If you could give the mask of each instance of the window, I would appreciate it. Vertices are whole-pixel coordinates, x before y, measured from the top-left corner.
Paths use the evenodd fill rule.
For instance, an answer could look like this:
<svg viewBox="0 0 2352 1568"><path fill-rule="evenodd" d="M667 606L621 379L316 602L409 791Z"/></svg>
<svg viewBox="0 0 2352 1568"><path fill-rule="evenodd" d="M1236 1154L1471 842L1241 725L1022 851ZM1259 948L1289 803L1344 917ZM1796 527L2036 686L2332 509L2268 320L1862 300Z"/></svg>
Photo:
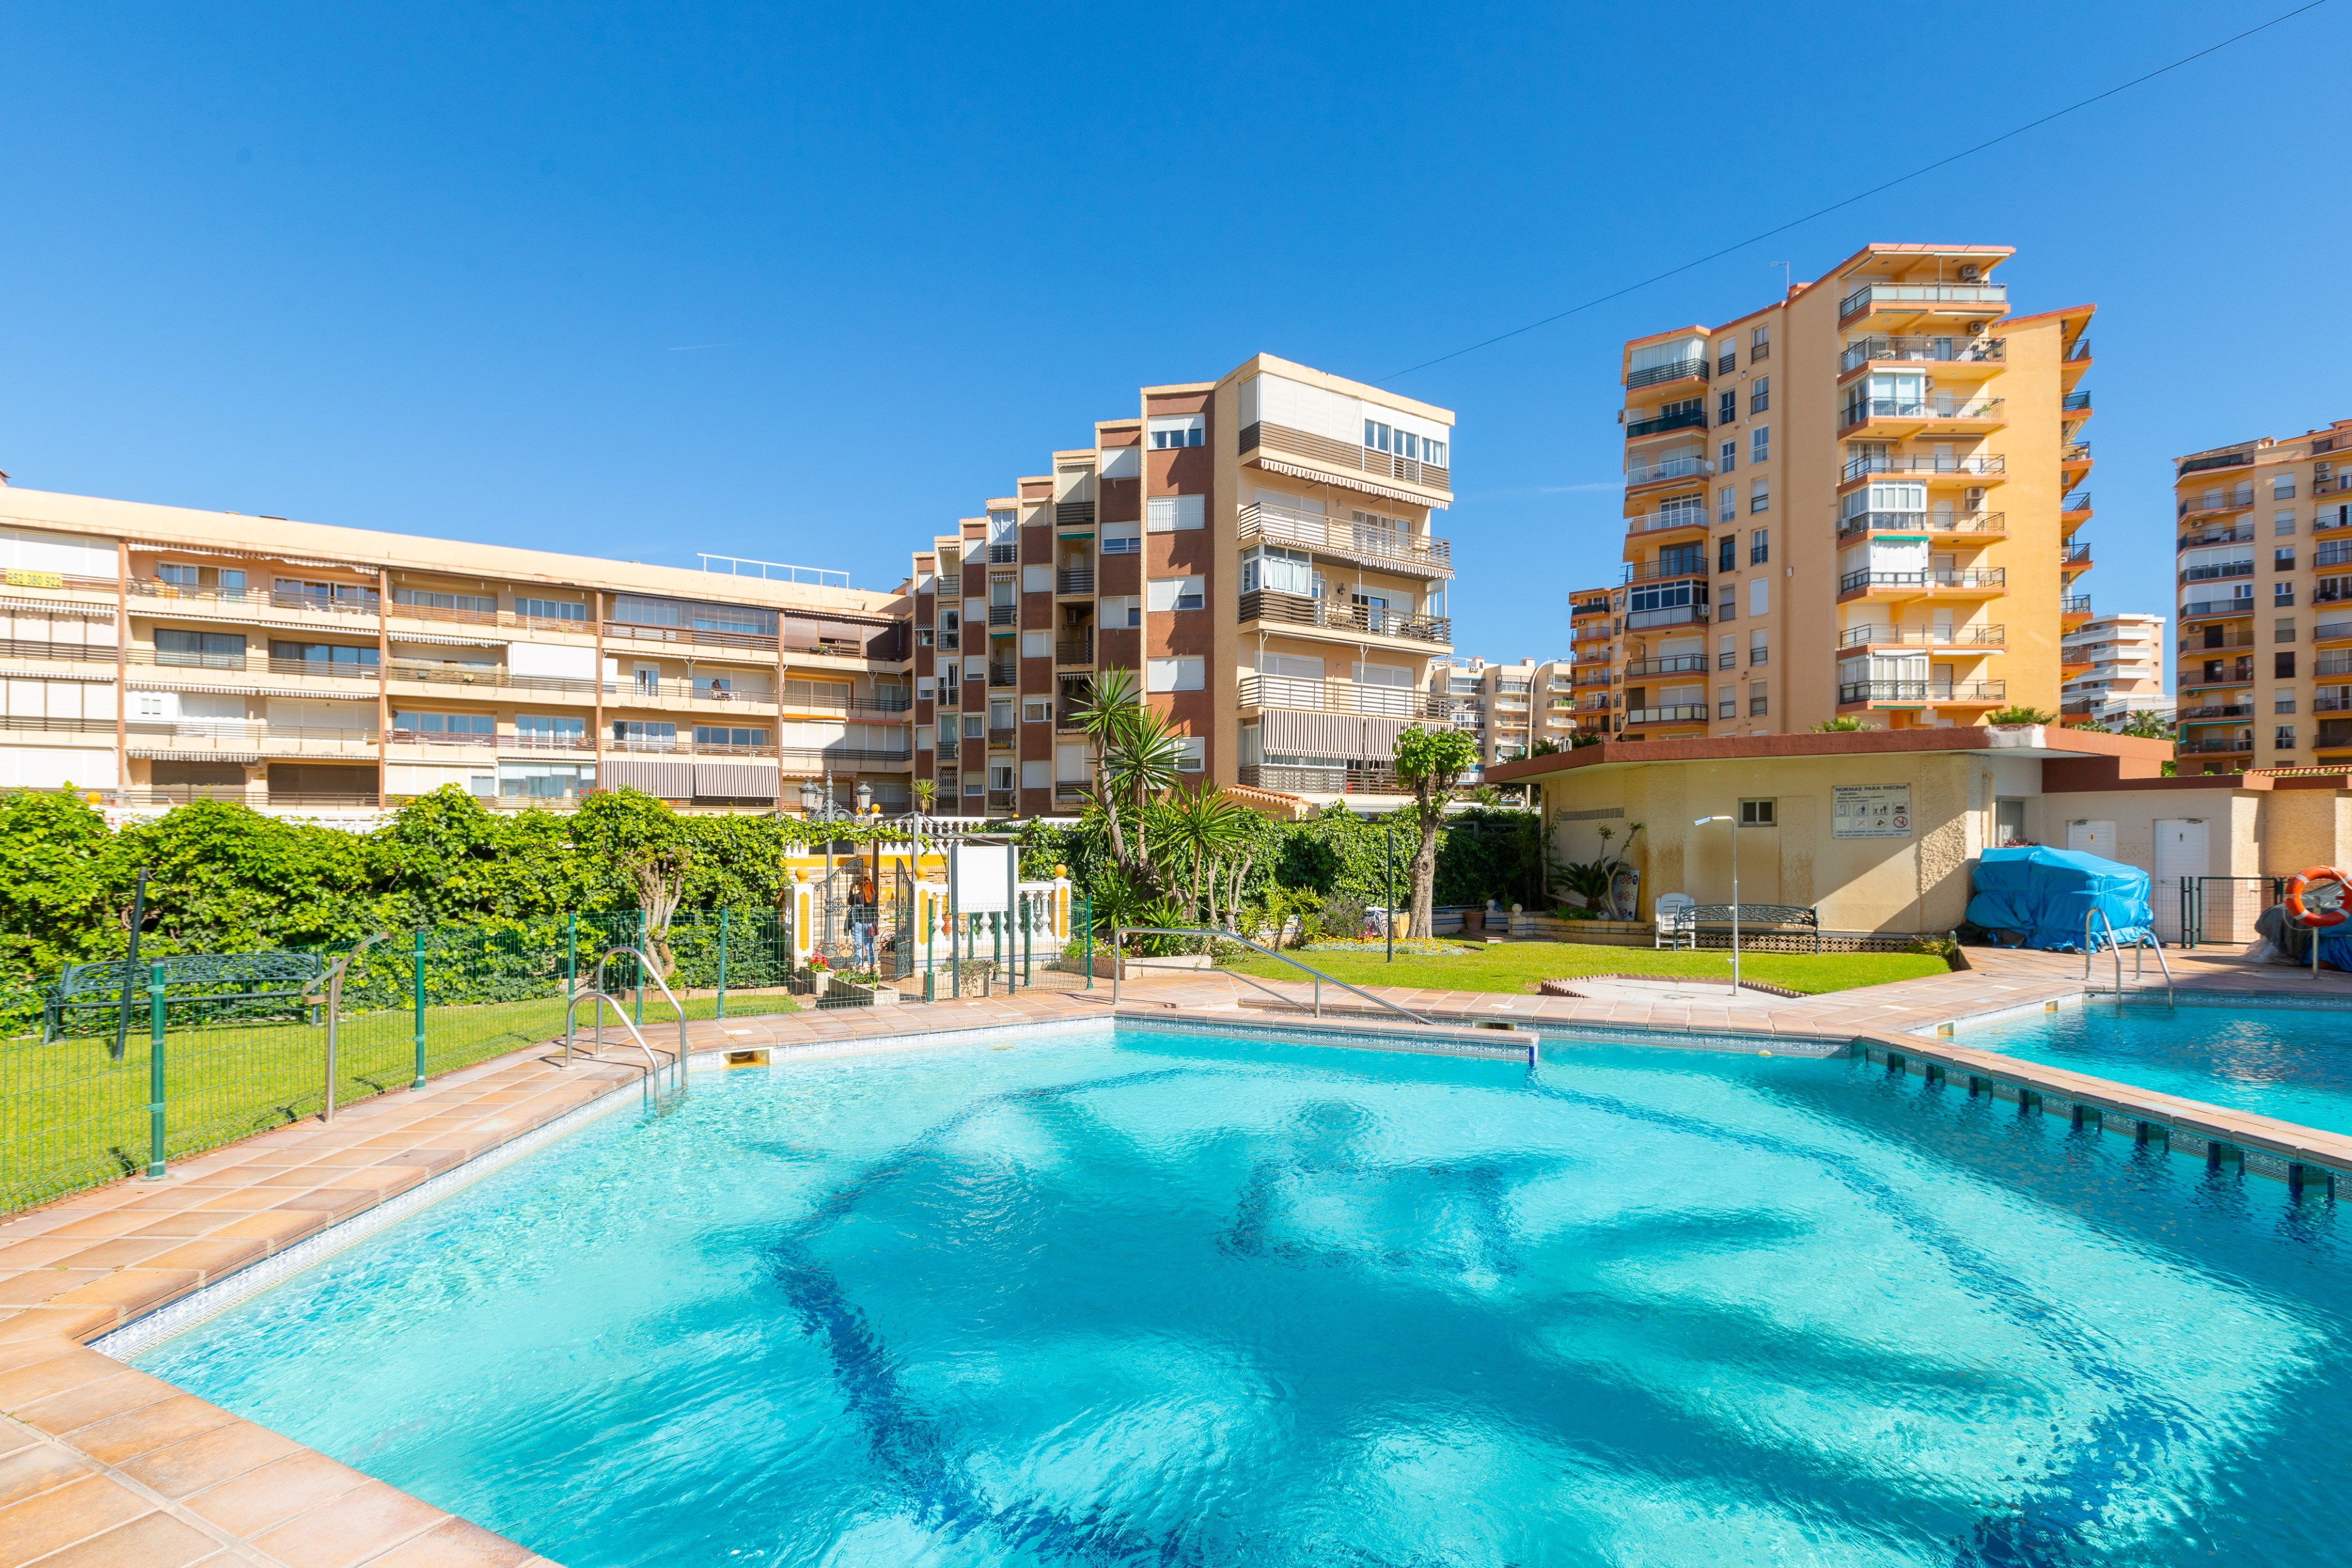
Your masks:
<svg viewBox="0 0 2352 1568"><path fill-rule="evenodd" d="M1776 801L1772 799L1742 799L1739 803L1739 825L1744 826L1776 826Z"/></svg>
<svg viewBox="0 0 2352 1568"><path fill-rule="evenodd" d="M1718 542L1717 571L1726 573L1736 571L1737 535L1724 535L1719 538Z"/></svg>
<svg viewBox="0 0 2352 1568"><path fill-rule="evenodd" d="M499 605L495 595L475 595L406 588L394 588L392 600L396 604L448 610L487 614L495 613Z"/></svg>
<svg viewBox="0 0 2352 1568"><path fill-rule="evenodd" d="M1138 522L1104 523L1101 530L1100 552L1104 556L1139 553L1141 525Z"/></svg>
<svg viewBox="0 0 2352 1568"><path fill-rule="evenodd" d="M773 636L779 631L777 612L727 605L672 601L621 594L614 599L613 619L633 624L720 631L749 635Z"/></svg>
<svg viewBox="0 0 2352 1568"><path fill-rule="evenodd" d="M2293 509L2275 511L2273 521L2273 534L2280 537L2292 536L2296 532L2296 516Z"/></svg>
<svg viewBox="0 0 2352 1568"><path fill-rule="evenodd" d="M1751 431L1749 459L1752 466L1768 461L1769 454L1769 426L1759 426Z"/></svg>
<svg viewBox="0 0 2352 1568"><path fill-rule="evenodd" d="M1717 424L1728 425L1736 422L1738 416L1736 391L1727 390L1719 394Z"/></svg>
<svg viewBox="0 0 2352 1568"><path fill-rule="evenodd" d="M668 749L676 744L677 726L674 721L628 721L623 720L611 722L611 736L615 741L648 743L658 749Z"/></svg>
<svg viewBox="0 0 2352 1568"><path fill-rule="evenodd" d="M733 747L747 748L766 746L769 741L769 731L764 728L695 725L693 729L693 737L697 747Z"/></svg>
<svg viewBox="0 0 2352 1568"><path fill-rule="evenodd" d="M1759 479L1751 482L1748 510L1752 514L1769 510L1769 479Z"/></svg>
<svg viewBox="0 0 2352 1568"><path fill-rule="evenodd" d="M2273 748L2282 751L2293 751L2295 747L2295 727L2291 724L2274 726Z"/></svg>
<svg viewBox="0 0 2352 1568"><path fill-rule="evenodd" d="M2273 602L2274 607L2291 606L2295 603L2294 584L2287 582L2280 582L2273 584Z"/></svg>
<svg viewBox="0 0 2352 1568"><path fill-rule="evenodd" d="M487 714L452 714L427 712L395 711L392 717L394 730L416 734L495 736L496 727L494 717Z"/></svg>
<svg viewBox="0 0 2352 1568"><path fill-rule="evenodd" d="M1150 444L1153 449L1162 449L1202 447L1205 439L1205 415L1195 415L1151 416L1148 423Z"/></svg>
<svg viewBox="0 0 2352 1568"><path fill-rule="evenodd" d="M377 669L379 650L375 647L296 642L273 639L268 646L273 668L284 668L282 661L297 664L302 668L287 672L304 674L327 674L353 677Z"/></svg>
<svg viewBox="0 0 2352 1568"><path fill-rule="evenodd" d="M1717 710L1718 719L1727 720L1736 717L1737 704L1733 686L1726 685L1717 688Z"/></svg>
<svg viewBox="0 0 2352 1568"><path fill-rule="evenodd" d="M1101 625L1106 629L1121 629L1140 627L1142 600L1137 596L1106 596L1100 600Z"/></svg>
<svg viewBox="0 0 2352 1568"><path fill-rule="evenodd" d="M1203 771L1205 766L1205 737L1181 737L1176 766L1179 772L1196 773Z"/></svg>
<svg viewBox="0 0 2352 1568"><path fill-rule="evenodd" d="M2274 549L2273 559L2274 571L2290 572L2294 569L2294 550L2292 546Z"/></svg>
<svg viewBox="0 0 2352 1568"><path fill-rule="evenodd" d="M1761 682L1750 682L1749 687L1748 712L1751 717L1767 715L1769 709L1768 686Z"/></svg>
<svg viewBox="0 0 2352 1568"><path fill-rule="evenodd" d="M1022 658L1049 658L1053 656L1052 633L1047 630L1028 630L1021 633L1020 645Z"/></svg>
<svg viewBox="0 0 2352 1568"><path fill-rule="evenodd" d="M159 563L155 569L157 581L189 590L197 589L199 583L199 569L193 565Z"/></svg>
<svg viewBox="0 0 2352 1568"><path fill-rule="evenodd" d="M1309 552L1276 546L1253 546L1241 552L1241 591L1245 594L1262 589L1312 596L1316 588Z"/></svg>
<svg viewBox="0 0 2352 1568"><path fill-rule="evenodd" d="M1769 559L1769 527L1750 531L1749 564L1766 564Z"/></svg>
<svg viewBox="0 0 2352 1568"><path fill-rule="evenodd" d="M1195 494L1149 498L1147 501L1147 532L1162 532L1202 529L1204 524L1204 496Z"/></svg>
<svg viewBox="0 0 2352 1568"><path fill-rule="evenodd" d="M1723 521L1732 521L1737 517L1737 493L1735 489L1726 487L1719 493L1718 519Z"/></svg>
<svg viewBox="0 0 2352 1568"><path fill-rule="evenodd" d="M246 658L246 637L241 634L227 634L158 628L153 635L157 665L226 669L244 669Z"/></svg>
<svg viewBox="0 0 2352 1568"><path fill-rule="evenodd" d="M961 732L965 738L978 739L985 737L986 717L978 713L967 713L961 716Z"/></svg>
<svg viewBox="0 0 2352 1568"><path fill-rule="evenodd" d="M929 626L917 627L917 647L924 648L935 647L936 635L934 629Z"/></svg>
<svg viewBox="0 0 2352 1568"><path fill-rule="evenodd" d="M2290 691L2279 693L2274 696L2274 713L2292 714L2296 711L2296 699L2294 694Z"/></svg>
<svg viewBox="0 0 2352 1568"><path fill-rule="evenodd" d="M1727 374L1736 368L1736 351L1734 340L1725 338L1717 344L1718 373Z"/></svg>
<svg viewBox="0 0 2352 1568"><path fill-rule="evenodd" d="M1748 580L1748 611L1750 616L1763 616L1769 613L1769 577L1755 577Z"/></svg>
<svg viewBox="0 0 2352 1568"><path fill-rule="evenodd" d="M1768 633L1760 628L1751 633L1748 663L1752 666L1761 666L1769 663L1769 647Z"/></svg>
<svg viewBox="0 0 2352 1568"><path fill-rule="evenodd" d="M1769 377L1759 377L1752 384L1748 407L1749 414L1760 414L1769 410Z"/></svg>
<svg viewBox="0 0 2352 1568"><path fill-rule="evenodd" d="M1053 716L1053 704L1051 699L1038 699L1024 698L1022 703L1022 719L1024 723L1039 723L1051 722Z"/></svg>
<svg viewBox="0 0 2352 1568"><path fill-rule="evenodd" d="M2291 679L2295 676L2296 655L2291 651L2273 653L2273 679Z"/></svg>
<svg viewBox="0 0 2352 1568"><path fill-rule="evenodd" d="M961 774L961 793L967 799L983 796L985 793L985 776L978 772L967 772Z"/></svg>
<svg viewBox="0 0 2352 1568"><path fill-rule="evenodd" d="M2277 618L2274 623L2274 642L2286 643L2296 640L2295 619L2291 616Z"/></svg>
<svg viewBox="0 0 2352 1568"><path fill-rule="evenodd" d="M2290 472L2273 476L2272 482L2272 494L2274 500L2294 499L2297 492L2295 476Z"/></svg>
<svg viewBox="0 0 2352 1568"><path fill-rule="evenodd" d="M1446 464L1447 443L1440 439L1421 437L1415 433L1367 418L1364 423L1364 445L1367 448L1440 466Z"/></svg>
<svg viewBox="0 0 2352 1568"><path fill-rule="evenodd" d="M1026 593L1051 593L1055 588L1054 570L1049 564L1030 564L1024 566L1022 574L1022 592Z"/></svg>
<svg viewBox="0 0 2352 1568"><path fill-rule="evenodd" d="M519 714L515 720L518 739L542 744L571 742L577 744L584 743L586 737L586 720L578 717Z"/></svg>
<svg viewBox="0 0 2352 1568"><path fill-rule="evenodd" d="M929 676L919 676L916 679L916 699L919 701L934 700L934 678Z"/></svg>
<svg viewBox="0 0 2352 1568"><path fill-rule="evenodd" d="M1198 610L1203 607L1203 578L1198 575L1177 578L1152 578L1147 584L1147 603L1150 609L1155 611L1177 611Z"/></svg>
<svg viewBox="0 0 2352 1568"><path fill-rule="evenodd" d="M1769 328L1768 324L1752 329L1749 354L1751 363L1768 359L1769 351Z"/></svg>
<svg viewBox="0 0 2352 1568"><path fill-rule="evenodd" d="M1726 441L1721 444L1719 449L1719 471L1727 473L1736 470L1738 458L1738 445L1736 441Z"/></svg>
<svg viewBox="0 0 2352 1568"><path fill-rule="evenodd" d="M1008 731L1013 728L1015 701L1010 699L990 700L988 710L988 721L990 729L999 731Z"/></svg>
<svg viewBox="0 0 2352 1568"><path fill-rule="evenodd" d="M988 787L992 791L1008 792L1015 788L1016 767L1012 762L990 763L987 771Z"/></svg>
<svg viewBox="0 0 2352 1568"><path fill-rule="evenodd" d="M1147 690L1152 692L1192 690L1202 689L1204 682L1204 659L1200 657L1179 657L1175 658L1154 658L1147 660Z"/></svg>
<svg viewBox="0 0 2352 1568"><path fill-rule="evenodd" d="M1021 785L1024 790L1052 788L1054 762L1050 759L1024 760L1020 765Z"/></svg>

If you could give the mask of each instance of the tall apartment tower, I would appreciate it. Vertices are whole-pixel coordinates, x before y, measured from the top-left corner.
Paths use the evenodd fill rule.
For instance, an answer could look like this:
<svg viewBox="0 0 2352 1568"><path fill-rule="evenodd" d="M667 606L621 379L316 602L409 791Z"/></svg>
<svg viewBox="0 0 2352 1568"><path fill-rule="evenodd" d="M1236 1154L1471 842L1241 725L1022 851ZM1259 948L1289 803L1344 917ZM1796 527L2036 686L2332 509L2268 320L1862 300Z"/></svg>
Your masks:
<svg viewBox="0 0 2352 1568"><path fill-rule="evenodd" d="M2065 635L2063 658L2068 678L2062 690L2061 718L2070 722L2084 721L2105 725L2143 712L2169 712L2175 706L2164 682L2167 616L2138 613L2112 613L2094 616Z"/></svg>
<svg viewBox="0 0 2352 1568"><path fill-rule="evenodd" d="M1611 691L1615 676L1614 639L1617 623L1616 607L1610 589L1599 587L1571 593L1572 665L1571 679L1573 731L1599 735L1611 734L1615 704Z"/></svg>
<svg viewBox="0 0 2352 1568"><path fill-rule="evenodd" d="M2245 441L2184 456L2177 460L2179 758L2183 771L2217 771L2352 761L2352 419L2297 437Z"/></svg>
<svg viewBox="0 0 2352 1568"><path fill-rule="evenodd" d="M1619 739L1786 732L1849 714L1882 729L1969 723L2007 704L2058 710L2063 630L2090 612L2073 586L2090 561L2072 536L2088 518L2086 418L2090 306L2013 318L1997 272L2009 247L1872 245L1766 308L1718 327L1689 326L1630 341L1624 350L1626 474L1623 584L1613 595Z"/></svg>
<svg viewBox="0 0 2352 1568"><path fill-rule="evenodd" d="M592 789L632 785L690 808L796 811L802 783L830 775L844 803L861 782L887 810L910 804L904 595L853 590L798 569L709 556L702 571L0 487L0 785L91 790L110 806L136 811L205 797L348 819L452 784L495 806L569 806Z"/></svg>
<svg viewBox="0 0 2352 1568"><path fill-rule="evenodd" d="M1074 721L1097 670L1126 668L1186 741L1188 774L1321 800L1396 794L1391 762L1395 736L1411 723L1444 722L1451 708L1431 667L1450 653L1450 545L1432 532L1432 517L1449 505L1453 413L1261 353L1213 382L1142 387L1134 414L1096 423L1090 446L1053 453L1051 472L1024 479L913 557L918 773L936 778L940 811L1034 815L1077 809L1093 761Z"/></svg>

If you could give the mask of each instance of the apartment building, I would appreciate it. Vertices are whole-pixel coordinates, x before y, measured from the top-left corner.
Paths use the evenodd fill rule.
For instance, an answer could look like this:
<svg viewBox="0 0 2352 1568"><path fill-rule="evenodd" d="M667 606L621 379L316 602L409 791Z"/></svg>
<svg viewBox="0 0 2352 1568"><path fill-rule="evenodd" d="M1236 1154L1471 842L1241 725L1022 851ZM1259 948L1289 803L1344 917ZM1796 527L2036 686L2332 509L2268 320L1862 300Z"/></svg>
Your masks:
<svg viewBox="0 0 2352 1568"><path fill-rule="evenodd" d="M1509 663L1458 655L1442 663L1438 672L1454 704L1453 723L1471 734L1478 749L1479 777L1486 767L1531 755L1537 744L1549 741L1555 749L1567 749L1576 725L1573 659L1522 660Z"/></svg>
<svg viewBox="0 0 2352 1568"><path fill-rule="evenodd" d="M2192 453L2177 459L2179 758L2182 772L2352 762L2352 419L2288 439L2261 438Z"/></svg>
<svg viewBox="0 0 2352 1568"><path fill-rule="evenodd" d="M915 741L918 773L936 779L941 807L1032 816L1077 808L1094 762L1075 719L1098 670L1126 668L1185 740L1187 774L1316 799L1396 795L1392 746L1404 727L1448 720L1445 679L1433 667L1451 654L1450 547L1431 523L1451 502L1453 413L1262 353L1213 382L1141 387L1134 412L1096 423L1089 445L1052 453L1049 472L1025 477L913 555Z"/></svg>
<svg viewBox="0 0 2352 1568"><path fill-rule="evenodd" d="M2062 667L2067 678L2063 686L2061 717L2068 722L2116 723L2142 712L2170 713L2174 703L2165 686L2166 616L2136 613L2097 615L2065 634L2062 643Z"/></svg>
<svg viewBox="0 0 2352 1568"><path fill-rule="evenodd" d="M5 712L0 715L0 785L84 788L125 809L219 797L281 812L365 814L452 784L494 805L571 805L593 787L637 786L684 806L730 810L797 809L800 781L830 774L843 799L862 781L887 808L910 801L904 595L772 579L765 563L707 558L704 572L245 515L0 488L0 664L5 664Z"/></svg>
<svg viewBox="0 0 2352 1568"><path fill-rule="evenodd" d="M1571 593L1571 731L1600 734L1613 733L1612 720L1614 708L1612 689L1615 677L1616 606L1610 589L1599 586Z"/></svg>
<svg viewBox="0 0 2352 1568"><path fill-rule="evenodd" d="M1969 723L2009 703L2058 709L2063 631L2090 616L2077 582L2092 563L2075 531L2089 519L2087 441L2090 306L2012 317L2000 268L2010 247L1873 244L1764 308L1717 327L1693 325L1631 340L1623 351L1626 529L1622 584L1612 592L1614 731L1622 739L1789 732L1847 714L1884 729Z"/></svg>

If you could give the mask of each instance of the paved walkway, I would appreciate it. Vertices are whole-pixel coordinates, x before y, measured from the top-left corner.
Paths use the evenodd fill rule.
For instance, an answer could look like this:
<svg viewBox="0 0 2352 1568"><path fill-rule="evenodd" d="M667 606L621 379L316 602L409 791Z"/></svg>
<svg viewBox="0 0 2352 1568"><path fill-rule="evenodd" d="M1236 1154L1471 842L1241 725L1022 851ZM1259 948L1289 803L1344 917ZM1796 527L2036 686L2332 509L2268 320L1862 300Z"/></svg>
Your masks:
<svg viewBox="0 0 2352 1568"><path fill-rule="evenodd" d="M299 1122L177 1163L164 1181L128 1179L0 1221L0 1568L179 1568L200 1562L309 1568L507 1568L542 1562L525 1549L89 1349L85 1342L642 1078L618 1052L563 1068L560 1050L539 1047L347 1108L333 1123ZM2063 997L2082 988L2082 959L1971 950L1972 971L1751 1007L1374 988L1392 1002L1449 1023L1495 1022L1769 1033L1845 1044L1863 1037L1917 1061L1940 1060L1963 1072L2001 1061L1916 1034L1954 1017ZM879 1037L1114 1016L1107 984L1090 992L696 1022L687 1031L694 1050L853 1049ZM2173 959L2183 987L2352 999L2352 975L2304 973L2192 955ZM1120 1013L1225 1014L1268 999L1226 975L1190 973L1129 982ZM2294 1157L2352 1160L2352 1141L2275 1136L2277 1124L2206 1114L2210 1131ZM2068 1092L2152 1125L2188 1125L2203 1109L2081 1079Z"/></svg>

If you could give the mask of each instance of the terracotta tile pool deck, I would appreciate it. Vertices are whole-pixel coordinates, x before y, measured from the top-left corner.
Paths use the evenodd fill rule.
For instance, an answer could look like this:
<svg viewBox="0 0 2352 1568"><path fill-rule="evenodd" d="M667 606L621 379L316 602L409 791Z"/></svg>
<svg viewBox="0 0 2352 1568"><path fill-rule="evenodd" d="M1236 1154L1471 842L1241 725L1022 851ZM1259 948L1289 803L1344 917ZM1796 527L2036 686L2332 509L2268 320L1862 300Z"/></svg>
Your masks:
<svg viewBox="0 0 2352 1568"><path fill-rule="evenodd" d="M127 1179L0 1220L0 1568L176 1568L198 1563L315 1568L504 1568L546 1562L520 1546L115 1361L86 1342L642 1079L641 1068L612 1057L562 1066L560 1049L540 1047L346 1108L331 1124L306 1120L176 1163L164 1180ZM1824 1047L1864 1040L1907 1061L2020 1080L2143 1125L2177 1127L2352 1172L2352 1141L1972 1050L1928 1032L1950 1019L2061 1000L2084 989L2081 957L1969 951L1970 971L1738 1009L1695 1001L1641 1004L1507 994L1371 988L1373 994L1443 1024L1575 1026L1779 1037ZM1094 991L692 1023L687 1037L696 1051L856 1049L878 1038L1114 1016L1107 983ZM1117 1016L1263 1014L1271 999L1225 977L1198 972L1128 980ZM2352 1002L2352 974L2319 975L2190 954L2173 956L2180 988ZM1360 1026L1386 1014L1360 999L1326 990L1326 1016Z"/></svg>

